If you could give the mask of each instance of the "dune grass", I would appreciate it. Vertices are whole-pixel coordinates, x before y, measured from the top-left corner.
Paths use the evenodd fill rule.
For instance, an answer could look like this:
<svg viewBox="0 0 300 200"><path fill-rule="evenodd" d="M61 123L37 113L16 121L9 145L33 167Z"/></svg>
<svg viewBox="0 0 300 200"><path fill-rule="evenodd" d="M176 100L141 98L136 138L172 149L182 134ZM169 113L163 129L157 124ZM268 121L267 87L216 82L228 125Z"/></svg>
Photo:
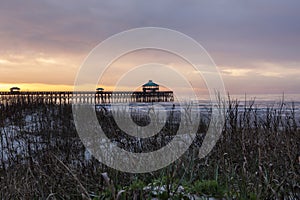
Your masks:
<svg viewBox="0 0 300 200"><path fill-rule="evenodd" d="M100 163L87 153L77 134L72 117L71 105L42 104L35 102L28 104L21 104L14 100L10 105L0 101L0 152L0 199L150 199L155 197L161 199L192 199L196 197L206 198L211 197L229 199L298 199L300 194L300 165L299 161L300 145L300 122L296 115L294 103L281 102L262 111L256 105L254 101L242 103L228 98L228 106L223 132L212 152L203 159L198 159L198 150L208 127L209 115L201 119L196 139L186 153L174 163L165 168L151 173L141 174L134 174L119 172ZM127 136L118 129L109 111L101 110L97 113L101 125L109 137L121 147L129 151L140 152L140 144L135 143L135 139ZM178 128L170 120L158 136L143 141L143 151L150 151L164 146L172 137ZM136 118L142 125L147 117Z"/></svg>

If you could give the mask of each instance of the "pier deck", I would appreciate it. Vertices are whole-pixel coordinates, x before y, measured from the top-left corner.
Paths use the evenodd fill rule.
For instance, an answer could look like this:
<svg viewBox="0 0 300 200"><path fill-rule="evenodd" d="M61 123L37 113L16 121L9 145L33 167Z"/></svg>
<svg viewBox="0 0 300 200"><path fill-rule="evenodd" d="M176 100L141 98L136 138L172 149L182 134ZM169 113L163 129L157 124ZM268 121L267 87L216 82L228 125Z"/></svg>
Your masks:
<svg viewBox="0 0 300 200"><path fill-rule="evenodd" d="M112 103L119 103L142 102L170 102L174 101L173 92L171 91L142 92L116 91L118 92L108 91L101 91L97 92L93 91L76 92L68 91L40 91L34 92L0 92L0 100L7 102L34 103L32 102L45 103L65 104L80 103L91 103L95 104Z"/></svg>

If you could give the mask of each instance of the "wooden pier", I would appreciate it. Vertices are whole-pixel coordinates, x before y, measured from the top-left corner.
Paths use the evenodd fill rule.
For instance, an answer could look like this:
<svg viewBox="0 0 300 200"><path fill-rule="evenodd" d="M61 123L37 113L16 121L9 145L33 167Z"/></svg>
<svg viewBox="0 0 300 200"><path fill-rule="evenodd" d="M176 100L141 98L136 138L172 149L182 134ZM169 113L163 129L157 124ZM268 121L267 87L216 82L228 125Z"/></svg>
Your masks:
<svg viewBox="0 0 300 200"><path fill-rule="evenodd" d="M39 103L52 104L50 103L59 104L67 104L78 103L95 104L118 103L144 102L170 102L174 101L173 92L171 91L142 92L136 92L116 91L118 92L107 91L75 92L67 91L45 92L42 91L38 92L0 92L0 98L1 102L14 103Z"/></svg>
<svg viewBox="0 0 300 200"><path fill-rule="evenodd" d="M54 91L48 92L44 91L36 92L26 92L20 91L20 87L14 87L10 88L10 92L0 92L0 104L21 103L33 103L56 104L103 104L120 103L143 102L170 102L174 101L173 91L159 91L159 85L155 83L151 80L150 80L142 86L142 91L106 91L102 88L97 88L96 91L83 91L79 92L65 91Z"/></svg>

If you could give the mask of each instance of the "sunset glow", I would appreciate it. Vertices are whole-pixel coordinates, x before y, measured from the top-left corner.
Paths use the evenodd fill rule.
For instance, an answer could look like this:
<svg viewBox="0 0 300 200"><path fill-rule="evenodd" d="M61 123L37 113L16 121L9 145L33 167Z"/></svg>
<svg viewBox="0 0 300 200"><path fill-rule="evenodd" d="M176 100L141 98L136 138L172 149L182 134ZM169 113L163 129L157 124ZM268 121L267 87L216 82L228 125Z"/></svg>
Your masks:
<svg viewBox="0 0 300 200"><path fill-rule="evenodd" d="M7 1L3 2L0 11L0 83L0 91L8 91L11 86L19 86L23 91L52 90L58 91L72 90L78 71L93 48L112 35L133 28L147 26L165 27L179 31L191 37L201 44L208 52L218 67L222 75L226 89L231 93L237 94L250 93L254 94L271 93L300 93L299 49L300 45L299 35L300 30L298 24L299 15L297 2L289 3L276 1L271 3L261 2L259 7L254 9L255 2L242 2L236 1L225 3L196 2L192 4L186 4L180 1L173 1L171 6L164 2L160 2L158 7L165 8L152 13L146 10L154 10L154 4L142 4L136 1L116 2L104 2L87 1L74 4L70 1L62 2L46 0L42 2L28 1L25 6L17 6L16 2ZM127 58L124 62L117 62L118 66L104 78L105 86L108 91L114 87L113 79L137 63L159 61L172 66L180 66L184 72L187 65L170 57L144 53L142 56L138 54ZM199 80L199 84L196 89L205 93L206 89L203 80ZM142 80L155 79L155 77L144 76ZM123 85L124 91L133 87Z"/></svg>

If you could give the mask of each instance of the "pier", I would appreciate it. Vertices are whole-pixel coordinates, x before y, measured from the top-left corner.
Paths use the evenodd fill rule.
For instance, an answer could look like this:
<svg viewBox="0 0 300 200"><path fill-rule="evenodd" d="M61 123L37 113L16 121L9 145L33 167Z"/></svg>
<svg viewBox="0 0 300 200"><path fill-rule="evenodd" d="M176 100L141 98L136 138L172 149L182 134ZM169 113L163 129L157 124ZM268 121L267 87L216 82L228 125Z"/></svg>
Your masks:
<svg viewBox="0 0 300 200"><path fill-rule="evenodd" d="M99 88L95 91L84 91L80 92L66 91L35 91L37 92L29 91L20 91L20 89L15 87L11 88L10 92L0 92L0 101L3 103L33 103L56 104L70 104L74 103L95 104L120 103L143 102L170 102L174 101L173 91L159 91L159 85L149 80L150 81L142 86L142 91L106 91L105 92L103 88Z"/></svg>
<svg viewBox="0 0 300 200"><path fill-rule="evenodd" d="M61 91L51 92L45 92L42 91L38 92L19 92L15 93L7 92L0 92L0 98L2 102L27 103L43 103L48 104L52 103L57 104L88 103L92 104L119 103L142 102L170 102L174 101L173 92L171 91L163 91L147 93L145 92L130 92L122 91L114 92L110 91L92 92L76 92L66 91L60 92Z"/></svg>

